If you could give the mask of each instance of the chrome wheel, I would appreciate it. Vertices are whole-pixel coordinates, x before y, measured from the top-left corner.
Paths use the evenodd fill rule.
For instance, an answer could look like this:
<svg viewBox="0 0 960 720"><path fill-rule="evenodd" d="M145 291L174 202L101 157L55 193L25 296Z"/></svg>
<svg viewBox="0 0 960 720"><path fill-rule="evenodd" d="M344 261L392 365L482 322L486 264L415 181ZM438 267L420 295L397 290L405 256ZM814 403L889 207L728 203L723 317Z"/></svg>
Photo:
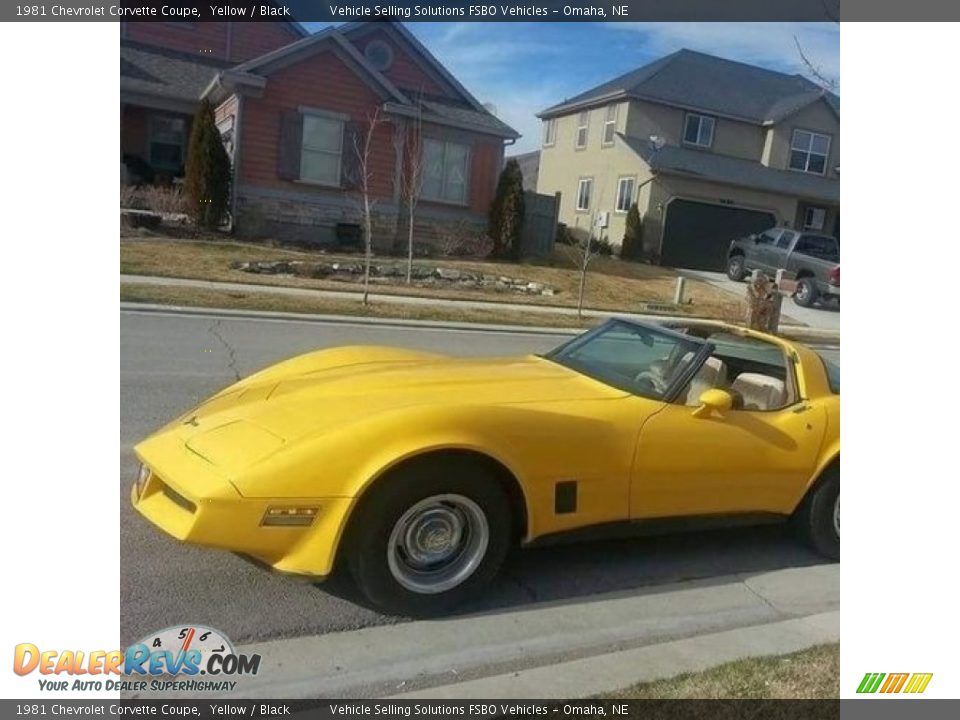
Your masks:
<svg viewBox="0 0 960 720"><path fill-rule="evenodd" d="M840 535L840 509L839 492L835 502L833 513L833 524L837 537L841 536Z"/></svg>
<svg viewBox="0 0 960 720"><path fill-rule="evenodd" d="M441 494L419 501L403 513L394 526L389 538L387 549L388 566L394 579L407 590L422 594L436 594L445 592L461 584L475 572L485 557L490 537L488 521L480 506L468 497L456 494Z"/></svg>

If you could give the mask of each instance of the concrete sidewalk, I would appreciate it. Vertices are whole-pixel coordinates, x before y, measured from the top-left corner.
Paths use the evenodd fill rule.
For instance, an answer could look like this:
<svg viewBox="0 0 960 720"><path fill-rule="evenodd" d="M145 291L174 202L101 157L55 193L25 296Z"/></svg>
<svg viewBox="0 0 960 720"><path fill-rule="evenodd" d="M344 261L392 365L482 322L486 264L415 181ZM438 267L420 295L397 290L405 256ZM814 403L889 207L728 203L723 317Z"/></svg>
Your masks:
<svg viewBox="0 0 960 720"><path fill-rule="evenodd" d="M120 282L128 284L188 288L255 294L263 294L361 301L361 293L353 291L338 291L280 286L197 280L193 279L120 274ZM544 316L554 315L577 316L576 307L469 300L456 300L425 297L369 293L370 302L406 305L489 310L507 310ZM678 315L674 316L584 309L583 316L592 318L625 317L647 322L679 322L697 320L695 316ZM829 330L825 331L801 325L781 325L781 334L806 342L839 342L839 331Z"/></svg>
<svg viewBox="0 0 960 720"><path fill-rule="evenodd" d="M261 655L260 675L242 679L235 691L223 697L262 698L383 697L412 692L418 697L582 697L652 678L695 670L742 657L790 652L839 638L839 565L829 564L649 587L569 602L542 603L477 615L428 620L322 635L264 642L237 647L240 653Z"/></svg>

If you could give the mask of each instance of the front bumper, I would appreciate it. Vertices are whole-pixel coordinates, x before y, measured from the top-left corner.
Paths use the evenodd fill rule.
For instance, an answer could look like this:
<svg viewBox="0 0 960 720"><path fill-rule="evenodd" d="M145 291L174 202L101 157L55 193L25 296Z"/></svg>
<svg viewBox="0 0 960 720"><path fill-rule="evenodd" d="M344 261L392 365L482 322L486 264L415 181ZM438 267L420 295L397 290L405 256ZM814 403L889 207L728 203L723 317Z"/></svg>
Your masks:
<svg viewBox="0 0 960 720"><path fill-rule="evenodd" d="M284 498L280 500L243 498L229 481L214 474L209 464L189 451L179 442L159 453L157 444L151 441L148 447L136 452L150 473L140 493L135 483L131 491L131 502L137 511L164 532L183 542L228 550L245 555L280 572L316 577L329 575L333 569L337 546L353 503L353 498ZM267 508L272 505L294 506L300 504L320 508L310 526L264 526L262 522Z"/></svg>

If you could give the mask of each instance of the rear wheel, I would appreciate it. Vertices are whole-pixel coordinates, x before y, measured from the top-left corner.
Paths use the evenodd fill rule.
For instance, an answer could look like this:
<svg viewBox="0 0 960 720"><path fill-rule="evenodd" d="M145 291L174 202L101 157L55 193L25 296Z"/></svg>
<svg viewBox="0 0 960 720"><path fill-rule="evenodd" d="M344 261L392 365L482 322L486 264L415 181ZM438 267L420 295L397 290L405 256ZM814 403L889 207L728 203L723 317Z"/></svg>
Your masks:
<svg viewBox="0 0 960 720"><path fill-rule="evenodd" d="M804 307L811 307L816 301L818 296L818 292L812 278L805 277L798 280L796 284L796 288L794 294L794 300L797 305Z"/></svg>
<svg viewBox="0 0 960 720"><path fill-rule="evenodd" d="M746 274L746 270L744 262L744 256L738 254L730 257L728 261L727 274L730 279L736 281L742 281Z"/></svg>
<svg viewBox="0 0 960 720"><path fill-rule="evenodd" d="M794 520L798 530L811 547L819 553L834 560L840 560L840 537L839 466L828 470L820 482L810 492L796 512Z"/></svg>
<svg viewBox="0 0 960 720"><path fill-rule="evenodd" d="M406 615L425 615L445 611L473 596L496 574L507 552L511 536L511 508L506 494L497 480L479 467L459 462L418 463L381 480L364 500L351 524L347 550L349 570L360 589L372 603L393 612Z"/></svg>

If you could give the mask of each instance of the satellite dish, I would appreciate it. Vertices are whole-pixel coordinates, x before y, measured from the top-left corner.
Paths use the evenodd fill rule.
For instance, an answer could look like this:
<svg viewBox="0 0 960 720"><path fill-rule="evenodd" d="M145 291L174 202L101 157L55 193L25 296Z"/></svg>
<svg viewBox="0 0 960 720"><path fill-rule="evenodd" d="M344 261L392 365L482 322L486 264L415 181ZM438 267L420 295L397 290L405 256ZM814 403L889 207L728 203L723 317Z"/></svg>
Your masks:
<svg viewBox="0 0 960 720"><path fill-rule="evenodd" d="M485 102L487 103L483 103L483 106L491 115L496 116L498 115L498 111L497 107L494 103L490 102Z"/></svg>
<svg viewBox="0 0 960 720"><path fill-rule="evenodd" d="M661 136L657 135L651 135L649 138L651 149L655 150L659 150L663 148L666 143L666 139Z"/></svg>

